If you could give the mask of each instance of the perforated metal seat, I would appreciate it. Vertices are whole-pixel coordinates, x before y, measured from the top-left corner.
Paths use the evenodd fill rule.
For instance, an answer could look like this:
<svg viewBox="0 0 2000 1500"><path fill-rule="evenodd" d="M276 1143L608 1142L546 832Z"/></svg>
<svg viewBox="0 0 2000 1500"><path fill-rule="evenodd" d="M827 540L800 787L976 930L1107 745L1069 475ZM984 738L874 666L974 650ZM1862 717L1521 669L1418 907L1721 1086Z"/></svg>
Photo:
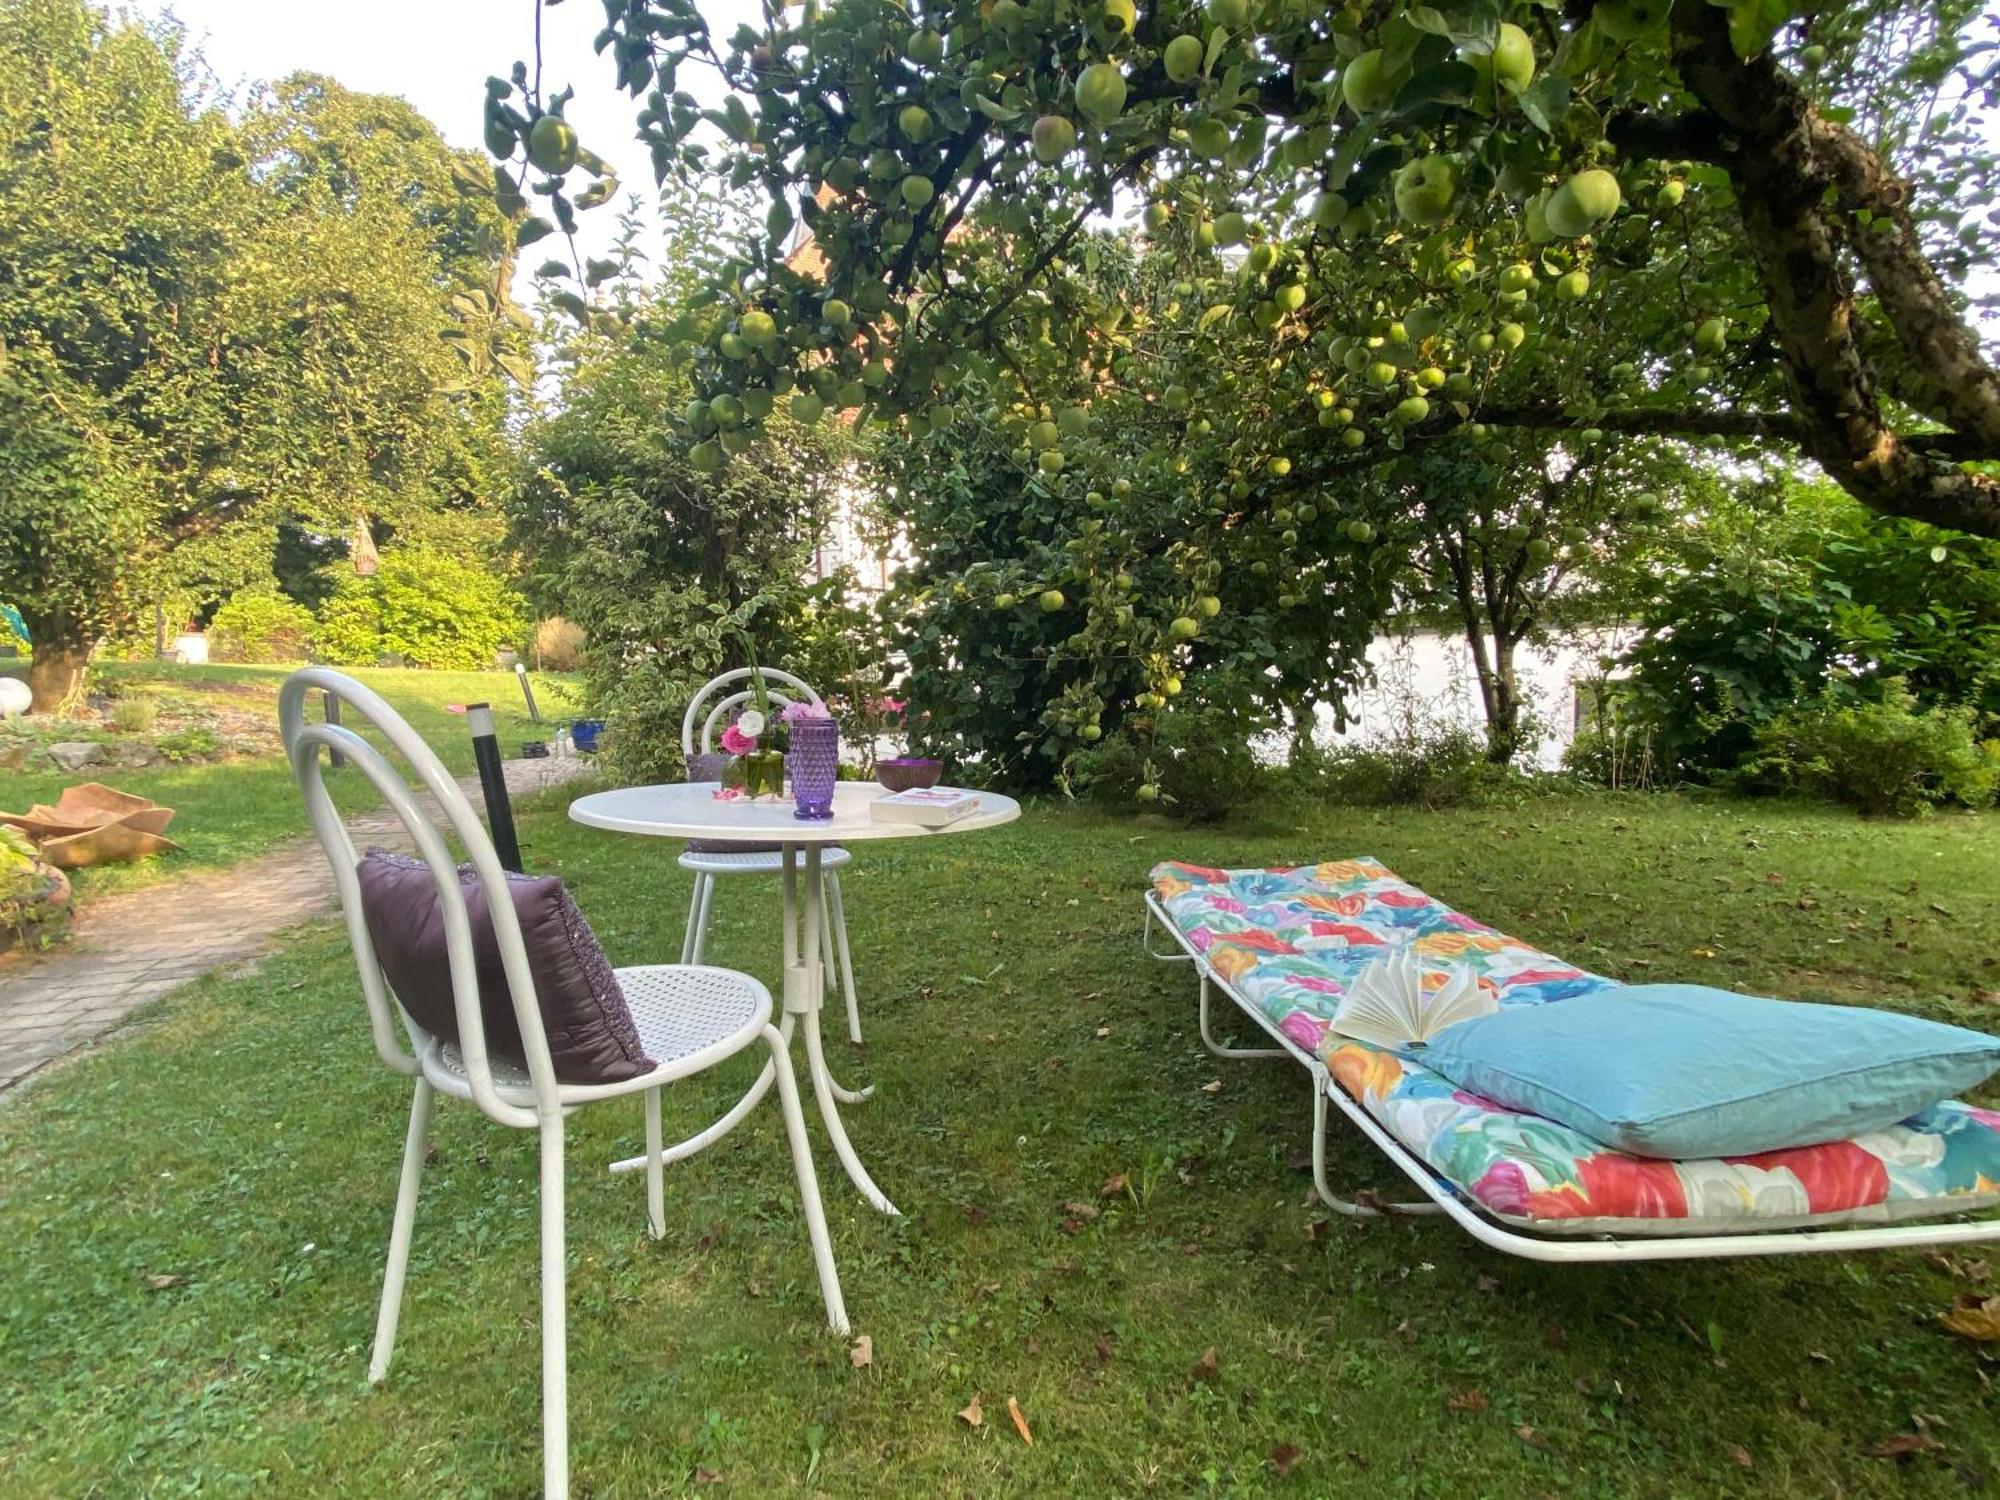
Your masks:
<svg viewBox="0 0 2000 1500"><path fill-rule="evenodd" d="M659 965L622 968L615 971L644 1051L656 1064L655 1071L615 1084L558 1086L564 1104L585 1102L658 1086L661 1072L683 1077L691 1061L698 1068L756 1043L774 1008L764 985L736 971L706 966ZM425 1074L434 1087L456 1098L473 1099L463 1054L456 1042L438 1040L423 1057ZM506 1103L532 1106L535 1098L528 1072L517 1064L496 1055L488 1060L497 1095Z"/></svg>
<svg viewBox="0 0 2000 1500"><path fill-rule="evenodd" d="M782 854L776 851L726 852L718 851L688 851L678 857L679 867L696 873L714 875L774 875L782 873ZM851 852L839 846L829 846L822 851L822 869L828 871L836 870L852 860Z"/></svg>

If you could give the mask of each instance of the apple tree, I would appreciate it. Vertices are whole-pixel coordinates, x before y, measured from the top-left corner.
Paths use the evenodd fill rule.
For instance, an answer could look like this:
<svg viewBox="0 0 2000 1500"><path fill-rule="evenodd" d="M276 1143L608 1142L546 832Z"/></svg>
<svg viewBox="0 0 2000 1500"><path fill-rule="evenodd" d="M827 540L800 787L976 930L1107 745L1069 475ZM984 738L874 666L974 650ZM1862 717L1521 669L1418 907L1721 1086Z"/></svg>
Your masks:
<svg viewBox="0 0 2000 1500"><path fill-rule="evenodd" d="M760 229L716 255L707 309L684 328L695 395L678 416L696 466L717 470L751 445L778 402L800 421L848 410L913 434L1021 419L1036 482L1062 495L1064 578L956 580L995 597L1035 580L1080 611L1072 652L1147 664L1152 695L1209 625L1185 609L1246 560L1266 562L1275 606L1299 608L1326 590L1327 541L1378 522L1346 514L1333 533L1274 522L1280 511L1338 513L1344 479L1414 452L1584 432L1777 444L1809 457L1870 508L1987 535L2000 534L2000 482L1975 461L2000 458L2000 378L1967 310L1967 271L1990 257L1993 167L1974 120L1994 89L1994 39L1974 0L1859 0L1797 16L1787 0L1372 1L1331 8L1280 0L1002 0L902 6L867 0L767 10L762 24L715 35L694 0L605 0L604 52L662 176L692 175L769 205ZM489 135L508 191L554 232L603 195L603 177L525 65L489 86ZM1173 268L1178 314L1143 319L1075 274L1090 228L1131 208ZM1132 559L1172 552L1176 585L1121 602ZM801 226L817 245L809 265L791 252Z"/></svg>

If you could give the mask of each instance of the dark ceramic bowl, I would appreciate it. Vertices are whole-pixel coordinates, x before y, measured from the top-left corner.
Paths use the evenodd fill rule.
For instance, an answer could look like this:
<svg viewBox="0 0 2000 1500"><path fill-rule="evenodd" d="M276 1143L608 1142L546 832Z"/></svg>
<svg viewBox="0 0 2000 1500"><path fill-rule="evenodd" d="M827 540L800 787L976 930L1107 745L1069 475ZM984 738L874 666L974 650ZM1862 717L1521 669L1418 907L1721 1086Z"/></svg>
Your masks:
<svg viewBox="0 0 2000 1500"><path fill-rule="evenodd" d="M876 771L877 780L892 793L935 786L941 775L942 765L939 760L920 758L898 758L877 762Z"/></svg>

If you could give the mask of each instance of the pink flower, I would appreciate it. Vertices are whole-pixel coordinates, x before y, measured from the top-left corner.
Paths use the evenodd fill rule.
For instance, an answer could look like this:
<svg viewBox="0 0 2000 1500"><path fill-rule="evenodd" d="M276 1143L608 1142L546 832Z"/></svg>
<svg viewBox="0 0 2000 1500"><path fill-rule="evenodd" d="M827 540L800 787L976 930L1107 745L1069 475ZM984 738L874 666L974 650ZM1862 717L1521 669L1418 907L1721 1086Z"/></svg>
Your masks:
<svg viewBox="0 0 2000 1500"><path fill-rule="evenodd" d="M828 719L832 716L823 704L801 700L786 705L779 713L779 719L788 724L808 719Z"/></svg>
<svg viewBox="0 0 2000 1500"><path fill-rule="evenodd" d="M733 723L725 728L720 738L721 747L727 753L738 756L753 753L757 750L757 740L745 734Z"/></svg>

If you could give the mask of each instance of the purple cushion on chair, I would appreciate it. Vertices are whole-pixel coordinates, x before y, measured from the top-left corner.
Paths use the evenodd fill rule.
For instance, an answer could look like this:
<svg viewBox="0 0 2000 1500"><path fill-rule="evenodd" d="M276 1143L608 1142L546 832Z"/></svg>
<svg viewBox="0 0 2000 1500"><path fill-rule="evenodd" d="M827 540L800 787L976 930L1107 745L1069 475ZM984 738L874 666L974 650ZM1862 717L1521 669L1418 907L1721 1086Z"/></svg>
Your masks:
<svg viewBox="0 0 2000 1500"><path fill-rule="evenodd" d="M559 878L508 874L507 879L536 992L553 1068L560 1082L582 1084L622 1082L652 1070L618 981L589 925ZM424 862L371 847L357 865L363 915L378 961L405 1010L423 1030L447 1040L459 1040L440 897L431 870ZM524 1064L522 1041L483 888L469 865L458 869L470 924L488 1048L493 1053Z"/></svg>
<svg viewBox="0 0 2000 1500"><path fill-rule="evenodd" d="M753 853L779 853L782 846L774 842L720 840L716 839L689 839L686 844L686 852L699 854L706 853L748 854ZM735 757L723 752L696 752L687 757L689 782L721 782Z"/></svg>

